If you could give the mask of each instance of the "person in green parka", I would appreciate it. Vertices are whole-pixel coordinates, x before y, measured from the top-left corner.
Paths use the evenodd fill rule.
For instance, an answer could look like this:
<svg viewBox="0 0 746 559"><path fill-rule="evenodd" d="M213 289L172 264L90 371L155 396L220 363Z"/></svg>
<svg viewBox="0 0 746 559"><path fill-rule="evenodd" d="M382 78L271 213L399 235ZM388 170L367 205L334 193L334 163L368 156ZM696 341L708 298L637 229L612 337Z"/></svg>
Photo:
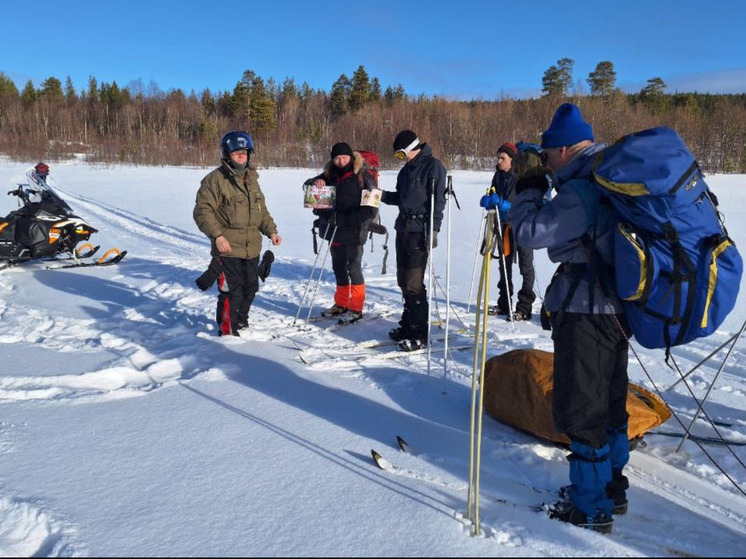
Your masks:
<svg viewBox="0 0 746 559"><path fill-rule="evenodd" d="M259 286L259 258L262 246L262 236L267 236L275 246L282 244L276 225L266 206L265 199L258 182L258 173L250 164L250 157L253 152L253 143L249 134L243 131L233 131L224 135L221 141L222 162L220 166L204 177L197 193L193 217L199 229L211 240L213 261L210 268L216 270L219 293L216 315L220 335L239 335L238 330L247 328L249 311Z"/></svg>

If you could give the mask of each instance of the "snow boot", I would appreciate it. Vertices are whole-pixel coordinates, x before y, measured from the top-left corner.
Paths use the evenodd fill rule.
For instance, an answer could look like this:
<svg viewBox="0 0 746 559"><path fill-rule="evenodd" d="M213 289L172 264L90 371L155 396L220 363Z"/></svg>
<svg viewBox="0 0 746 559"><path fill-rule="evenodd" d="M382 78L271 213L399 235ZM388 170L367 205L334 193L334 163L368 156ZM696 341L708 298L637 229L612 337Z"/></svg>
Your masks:
<svg viewBox="0 0 746 559"><path fill-rule="evenodd" d="M626 477L621 475L621 472L612 470L612 474L616 477L606 487L607 496L613 501L613 506L612 510L613 516L618 516L626 514L628 510L628 503L625 489L629 487L628 481ZM571 504L569 492L572 485L561 486L558 492L560 500ZM627 485L619 492L615 484L617 473L625 481L621 482Z"/></svg>
<svg viewBox="0 0 746 559"><path fill-rule="evenodd" d="M510 311L498 305L493 305L488 307L488 316L508 316Z"/></svg>
<svg viewBox="0 0 746 559"><path fill-rule="evenodd" d="M345 324L350 324L358 321L363 317L363 313L360 311L356 311L348 309L346 312L336 315L339 319L338 322L340 325Z"/></svg>
<svg viewBox="0 0 746 559"><path fill-rule="evenodd" d="M626 491L629 487L629 482L626 476L623 475L623 469L629 461L629 451L628 428L627 423L621 427L617 428L607 427L607 443L610 449L609 456L612 472L612 478L606 487L607 496L613 501L613 515L621 515L626 513L628 508L628 501L626 495Z"/></svg>
<svg viewBox="0 0 746 559"><path fill-rule="evenodd" d="M345 307L341 306L335 303L332 307L321 312L321 316L326 317L330 317L339 316L347 312L349 310Z"/></svg>
<svg viewBox="0 0 746 559"><path fill-rule="evenodd" d="M396 328L391 329L388 334L390 339L399 342L410 337L411 337L411 331L407 328L401 326Z"/></svg>
<svg viewBox="0 0 746 559"><path fill-rule="evenodd" d="M398 346L402 351L409 352L421 349L427 347L427 339L419 337L414 337L401 340L398 344Z"/></svg>
<svg viewBox="0 0 746 559"><path fill-rule="evenodd" d="M601 513L610 518L613 512L613 502L608 497L606 491L607 484L612 481L612 471L609 455L609 448L607 444L598 449L585 444L573 441L570 447L571 453L568 458L570 463L570 476L571 486L568 492L571 504L586 516L591 517Z"/></svg>
<svg viewBox="0 0 746 559"><path fill-rule="evenodd" d="M513 315L513 321L530 321L532 317L532 313L527 313L521 310L516 310L516 311Z"/></svg>
<svg viewBox="0 0 746 559"><path fill-rule="evenodd" d="M628 501L626 495L626 491L629 487L629 482L627 477L623 475L621 470L612 469L612 481L607 484L606 489L607 496L613 501L613 515L623 515L627 513L628 509Z"/></svg>
<svg viewBox="0 0 746 559"><path fill-rule="evenodd" d="M548 514L549 518L572 524L579 527L592 530L604 534L611 534L613 526L613 518L601 511L591 515L587 515L575 507L571 502L562 500L552 504L548 509Z"/></svg>

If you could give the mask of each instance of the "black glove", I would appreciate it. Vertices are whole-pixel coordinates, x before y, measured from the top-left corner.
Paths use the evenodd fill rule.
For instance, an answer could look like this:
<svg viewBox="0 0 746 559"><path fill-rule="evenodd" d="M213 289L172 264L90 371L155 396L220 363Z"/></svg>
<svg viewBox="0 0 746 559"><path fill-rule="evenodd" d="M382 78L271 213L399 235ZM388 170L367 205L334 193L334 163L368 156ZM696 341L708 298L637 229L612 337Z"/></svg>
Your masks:
<svg viewBox="0 0 746 559"><path fill-rule="evenodd" d="M438 245L438 235L439 231L433 231L432 238L432 248L436 248Z"/></svg>
<svg viewBox="0 0 746 559"><path fill-rule="evenodd" d="M371 223L369 226L369 230L371 233L384 235L382 234L387 234L387 230L385 226L381 224L375 223Z"/></svg>
<svg viewBox="0 0 746 559"><path fill-rule="evenodd" d="M260 263L257 270L259 278L264 282L270 274L271 270L271 266L275 258L273 252L270 250L266 250L263 255Z"/></svg>
<svg viewBox="0 0 746 559"><path fill-rule="evenodd" d="M545 193L549 185L547 178L548 171L544 155L532 150L520 151L513 161L513 166L515 174L517 178L516 187L516 194L529 189L535 189Z"/></svg>
<svg viewBox="0 0 746 559"><path fill-rule="evenodd" d="M207 269L200 277L195 280L196 284L201 291L205 291L213 285L222 272L222 267L220 259L216 257L213 257Z"/></svg>

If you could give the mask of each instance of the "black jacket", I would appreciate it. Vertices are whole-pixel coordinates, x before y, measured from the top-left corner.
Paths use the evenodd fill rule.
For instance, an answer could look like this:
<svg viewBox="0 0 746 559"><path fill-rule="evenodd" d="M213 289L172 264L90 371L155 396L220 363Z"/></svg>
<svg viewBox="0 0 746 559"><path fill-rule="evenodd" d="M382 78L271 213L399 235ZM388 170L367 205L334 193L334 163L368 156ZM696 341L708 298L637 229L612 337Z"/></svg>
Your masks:
<svg viewBox="0 0 746 559"><path fill-rule="evenodd" d="M508 211L516 195L516 191L515 187L517 179L513 171L504 172L497 169L492 180L490 192L496 193L504 200L508 201L509 205L505 208L500 210L500 217L503 224L507 223L507 217Z"/></svg>
<svg viewBox="0 0 746 559"><path fill-rule="evenodd" d="M330 160L326 165L322 173L308 180L306 184L312 183L319 179L324 180L327 184L336 186L336 198L334 210L314 210L314 214L319 215L318 226L319 233L323 236L327 232L326 239L330 241L335 224L337 229L334 239L334 244L347 245L361 245L365 244L369 226L378 214L378 209L366 206L361 206L362 189L370 190L376 188L375 178L367 170L366 162L358 152L354 152L350 165L343 169L336 168ZM327 229L327 225L331 220L331 226Z"/></svg>
<svg viewBox="0 0 746 559"><path fill-rule="evenodd" d="M430 218L431 196L433 192L433 185L435 194L433 227L435 231L440 231L445 206L446 170L442 162L432 155L432 148L427 144L423 144L420 154L403 166L398 175L395 192L383 192L382 202L391 205L397 205L399 209L399 215L395 223L396 232L429 232Z"/></svg>

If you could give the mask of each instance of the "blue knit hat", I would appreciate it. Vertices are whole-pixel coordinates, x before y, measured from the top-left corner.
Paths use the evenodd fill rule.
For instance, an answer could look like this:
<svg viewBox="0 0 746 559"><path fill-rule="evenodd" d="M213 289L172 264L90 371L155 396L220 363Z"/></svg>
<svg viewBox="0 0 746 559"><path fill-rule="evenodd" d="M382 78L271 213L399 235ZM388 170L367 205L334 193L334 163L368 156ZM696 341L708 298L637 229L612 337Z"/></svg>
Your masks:
<svg viewBox="0 0 746 559"><path fill-rule="evenodd" d="M580 110L575 104L565 103L558 107L554 115L551 123L549 127L542 135L541 147L545 149L566 146L571 146L584 140L594 140L592 126L583 120Z"/></svg>

